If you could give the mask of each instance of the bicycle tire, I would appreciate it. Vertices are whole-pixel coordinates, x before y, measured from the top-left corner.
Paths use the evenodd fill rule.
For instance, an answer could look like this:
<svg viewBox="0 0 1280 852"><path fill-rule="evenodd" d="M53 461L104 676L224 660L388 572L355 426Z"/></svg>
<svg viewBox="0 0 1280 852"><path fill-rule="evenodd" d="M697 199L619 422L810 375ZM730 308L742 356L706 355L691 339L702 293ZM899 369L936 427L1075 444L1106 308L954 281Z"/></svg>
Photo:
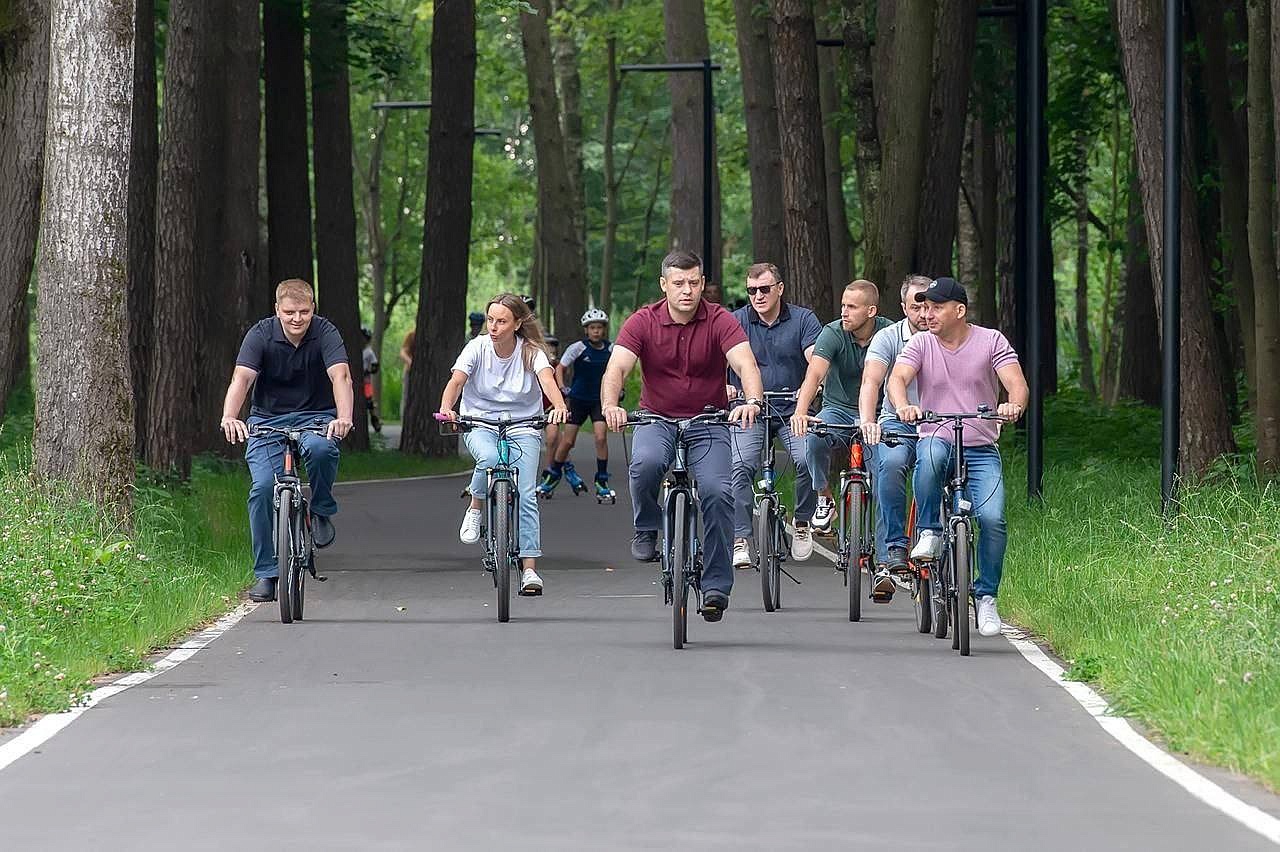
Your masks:
<svg viewBox="0 0 1280 852"><path fill-rule="evenodd" d="M686 539L687 494L679 491L674 498L671 522L672 526L671 547L668 557L671 574L672 594L673 647L677 650L683 649L687 636L687 599L688 591Z"/></svg>
<svg viewBox="0 0 1280 852"><path fill-rule="evenodd" d="M304 500L301 513L295 518L296 527L294 541L301 545L296 549L300 552L291 560L291 564L289 592L291 597L291 606L295 622L303 620L305 589L305 578L307 571L307 566L300 553L307 550L308 536L306 532L304 518L308 508Z"/></svg>
<svg viewBox="0 0 1280 852"><path fill-rule="evenodd" d="M949 594L951 550L944 542L944 551L942 558L932 563L930 570L931 576L931 595L933 630L934 638L946 639L950 633L951 611Z"/></svg>
<svg viewBox="0 0 1280 852"><path fill-rule="evenodd" d="M292 597L290 593L293 546L292 493L291 489L283 489L278 492L279 504L277 508L276 531L277 581L276 594L279 605L281 623L288 624L293 623Z"/></svg>
<svg viewBox="0 0 1280 852"><path fill-rule="evenodd" d="M864 501L864 486L860 483L854 483L850 485L847 499L848 509L846 513L848 552L846 568L849 603L849 622L859 622L861 615L862 577L862 564L861 566Z"/></svg>
<svg viewBox="0 0 1280 852"><path fill-rule="evenodd" d="M916 628L919 633L926 634L930 633L933 627L932 618L932 606L930 580L919 573L920 569L918 569L912 580L912 599L915 612Z"/></svg>
<svg viewBox="0 0 1280 852"><path fill-rule="evenodd" d="M955 577L955 613L954 624L956 637L953 646L963 656L970 656L970 636L971 620L969 616L970 605L971 569L969 529L968 521L961 520L956 523L953 561Z"/></svg>
<svg viewBox="0 0 1280 852"><path fill-rule="evenodd" d="M755 518L756 522L754 532L757 554L757 562L761 578L763 604L766 612L775 612L779 607L779 576L774 527L776 511L771 500L765 498L759 505Z"/></svg>
<svg viewBox="0 0 1280 852"><path fill-rule="evenodd" d="M492 503L494 534L493 538L497 597L497 620L501 623L508 623L510 615L510 595L512 551L509 503L511 498L510 482L499 478L493 485Z"/></svg>

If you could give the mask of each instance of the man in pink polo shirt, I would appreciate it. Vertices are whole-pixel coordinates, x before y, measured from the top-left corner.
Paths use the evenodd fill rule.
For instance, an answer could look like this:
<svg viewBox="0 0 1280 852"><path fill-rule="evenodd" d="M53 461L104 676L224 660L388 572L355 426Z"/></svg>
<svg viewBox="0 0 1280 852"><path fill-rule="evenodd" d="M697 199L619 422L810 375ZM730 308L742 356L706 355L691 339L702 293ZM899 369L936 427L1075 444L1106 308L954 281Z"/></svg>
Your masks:
<svg viewBox="0 0 1280 852"><path fill-rule="evenodd" d="M972 325L967 320L967 293L953 278L943 277L913 297L924 304L929 334L914 334L898 357L888 382L888 395L903 422L916 424L924 410L943 412L974 412L985 405L1011 422L1021 417L1028 400L1028 387L1015 351L999 330ZM968 477L968 492L979 522L978 577L972 589L978 604L978 628L983 636L996 636L1002 627L996 604L1007 540L1001 458L997 444L1000 426L995 420L966 420L963 439ZM948 424L920 424L913 488L917 503L920 538L910 557L919 562L938 558L941 549L941 493L951 471L952 435ZM915 380L920 405L909 404L908 387ZM1009 401L997 405L1000 385L1008 392Z"/></svg>
<svg viewBox="0 0 1280 852"><path fill-rule="evenodd" d="M762 383L756 361L741 325L722 306L703 300L704 279L701 259L690 251L672 251L664 260L659 284L665 298L634 313L620 328L601 386L601 403L608 426L615 431L622 429L628 413L617 405L625 378L638 362L644 363L640 408L666 417L683 418L701 414L707 405L722 410L728 404L725 382L727 366L741 378L746 403L730 412L730 419L748 428L753 425L762 400ZM731 444L728 428L704 424L689 431L689 463L697 484L703 524L704 565L701 583L703 593L702 616L708 621L719 621L727 607L733 582L732 551L734 498L731 480ZM666 424L652 424L636 428L629 473L634 515L633 557L642 562L657 561L657 534L662 521L658 498L661 481L674 458L675 428Z"/></svg>

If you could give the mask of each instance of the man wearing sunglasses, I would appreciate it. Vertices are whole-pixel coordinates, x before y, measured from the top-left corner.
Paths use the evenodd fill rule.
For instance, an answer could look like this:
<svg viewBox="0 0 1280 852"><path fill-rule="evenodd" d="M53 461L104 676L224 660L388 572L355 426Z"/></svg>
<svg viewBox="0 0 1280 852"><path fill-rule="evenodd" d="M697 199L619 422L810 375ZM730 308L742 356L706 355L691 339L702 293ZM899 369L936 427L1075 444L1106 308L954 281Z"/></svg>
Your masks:
<svg viewBox="0 0 1280 852"><path fill-rule="evenodd" d="M813 311L783 301L784 286L778 269L773 263L755 263L748 269L746 287L749 303L732 314L745 331L766 391L799 391L822 326ZM758 421L752 428L733 429L733 482L735 505L734 566L739 569L751 567L747 541L752 532L753 484L761 459L767 425ZM794 529L791 554L796 561L808 560L813 550L810 526L817 501L805 459L804 443L792 434L788 419L794 412L794 403L773 403L770 413L785 418L771 425L796 466ZM741 379L730 371L730 397L741 391Z"/></svg>

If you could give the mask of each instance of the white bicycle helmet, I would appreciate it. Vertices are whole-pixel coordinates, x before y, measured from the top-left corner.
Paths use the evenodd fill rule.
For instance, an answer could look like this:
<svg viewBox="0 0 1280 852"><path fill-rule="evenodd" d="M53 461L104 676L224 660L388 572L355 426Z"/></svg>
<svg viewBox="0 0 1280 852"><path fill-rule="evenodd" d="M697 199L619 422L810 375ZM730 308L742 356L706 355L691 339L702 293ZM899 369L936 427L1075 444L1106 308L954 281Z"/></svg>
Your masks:
<svg viewBox="0 0 1280 852"><path fill-rule="evenodd" d="M581 325L585 326L592 323L603 323L607 324L609 320L608 314L599 308L590 308L581 316Z"/></svg>

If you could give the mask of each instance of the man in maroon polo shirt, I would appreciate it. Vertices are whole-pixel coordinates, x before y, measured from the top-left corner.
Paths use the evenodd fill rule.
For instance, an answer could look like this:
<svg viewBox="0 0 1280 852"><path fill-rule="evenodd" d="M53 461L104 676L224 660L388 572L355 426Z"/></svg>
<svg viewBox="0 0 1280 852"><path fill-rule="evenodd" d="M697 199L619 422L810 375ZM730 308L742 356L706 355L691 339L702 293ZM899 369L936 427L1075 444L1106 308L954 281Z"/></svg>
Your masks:
<svg viewBox="0 0 1280 852"><path fill-rule="evenodd" d="M625 378L638 362L643 363L642 409L668 417L681 418L701 414L707 405L723 410L728 404L725 385L726 365L741 378L746 403L730 412L730 419L748 428L753 425L762 400L762 383L756 361L741 325L721 306L703 300L704 279L701 258L689 251L673 251L663 261L660 287L666 298L639 310L625 321L617 336L601 386L602 411L611 430L620 431L628 415L617 403ZM734 501L731 480L731 442L727 428L704 424L688 431L688 460L697 483L703 523L704 562L702 615L708 622L721 619L733 584L732 550ZM650 424L636 429L629 473L634 515L633 557L648 562L657 561L657 538L662 519L657 499L661 482L675 455L675 428L667 424Z"/></svg>

